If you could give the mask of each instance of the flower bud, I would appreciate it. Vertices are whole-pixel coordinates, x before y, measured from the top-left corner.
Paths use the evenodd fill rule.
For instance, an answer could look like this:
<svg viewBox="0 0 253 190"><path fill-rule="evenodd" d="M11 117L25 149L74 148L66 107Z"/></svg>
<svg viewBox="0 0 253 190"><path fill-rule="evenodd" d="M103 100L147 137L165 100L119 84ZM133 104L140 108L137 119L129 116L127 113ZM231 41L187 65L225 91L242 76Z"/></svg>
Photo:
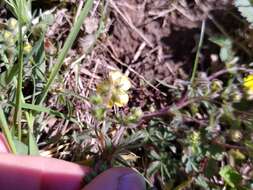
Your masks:
<svg viewBox="0 0 253 190"><path fill-rule="evenodd" d="M102 121L105 117L106 113L106 109L102 107L96 107L96 108L92 110L92 114L97 120Z"/></svg>
<svg viewBox="0 0 253 190"><path fill-rule="evenodd" d="M132 111L132 115L137 116L135 117L139 118L143 116L143 112L141 108L139 107L134 107L136 108L132 108L131 113Z"/></svg>
<svg viewBox="0 0 253 190"><path fill-rule="evenodd" d="M234 91L236 92L232 93L232 97L231 97L233 102L237 103L241 101L242 97L242 94L238 91Z"/></svg>
<svg viewBox="0 0 253 190"><path fill-rule="evenodd" d="M103 104L103 98L102 97L98 95L95 95L90 97L90 102L95 105L99 105Z"/></svg>
<svg viewBox="0 0 253 190"><path fill-rule="evenodd" d="M11 31L17 31L18 27L18 21L14 18L10 18L9 20L8 18L7 25L7 29Z"/></svg>
<svg viewBox="0 0 253 190"><path fill-rule="evenodd" d="M219 80L213 80L211 84L211 90L214 92L218 92L222 90L223 88L223 82Z"/></svg>
<svg viewBox="0 0 253 190"><path fill-rule="evenodd" d="M9 31L5 30L3 33L3 39L6 45L11 46L15 45L16 40L15 39L14 35Z"/></svg>
<svg viewBox="0 0 253 190"><path fill-rule="evenodd" d="M233 142L240 142L242 140L243 136L243 135L240 130L233 130L231 131L230 132L230 137Z"/></svg>
<svg viewBox="0 0 253 190"><path fill-rule="evenodd" d="M143 113L141 109L142 108L136 107L134 108L132 108L131 112L127 118L127 122L130 123L134 123L138 122L143 115Z"/></svg>

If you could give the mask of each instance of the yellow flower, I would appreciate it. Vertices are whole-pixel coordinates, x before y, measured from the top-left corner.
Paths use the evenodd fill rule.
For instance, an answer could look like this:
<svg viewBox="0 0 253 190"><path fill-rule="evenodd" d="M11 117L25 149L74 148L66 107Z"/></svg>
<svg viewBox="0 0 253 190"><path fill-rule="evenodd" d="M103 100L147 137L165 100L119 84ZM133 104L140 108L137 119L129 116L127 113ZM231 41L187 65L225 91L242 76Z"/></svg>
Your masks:
<svg viewBox="0 0 253 190"><path fill-rule="evenodd" d="M129 99L129 97L127 93L123 91L117 91L117 93L116 91L114 95L113 93L113 96L114 104L119 107L123 107L124 106L128 103Z"/></svg>
<svg viewBox="0 0 253 190"><path fill-rule="evenodd" d="M243 85L248 91L253 91L253 74L249 75L248 76L244 78Z"/></svg>
<svg viewBox="0 0 253 190"><path fill-rule="evenodd" d="M23 49L24 53L25 54L29 54L32 50L32 45L31 44L27 42L27 44L26 42Z"/></svg>
<svg viewBox="0 0 253 190"><path fill-rule="evenodd" d="M120 71L111 71L109 74L109 80L111 81L115 88L119 89L120 90L126 91L130 89L131 88L131 84L127 76L122 74Z"/></svg>
<svg viewBox="0 0 253 190"><path fill-rule="evenodd" d="M123 75L120 71L112 71L109 73L109 77L108 80L103 81L97 85L97 93L101 96L102 96L107 107L110 108L114 105L121 107L125 106L128 102L129 101L129 97L127 93L127 89L128 91L131 87L131 84L127 76Z"/></svg>
<svg viewBox="0 0 253 190"><path fill-rule="evenodd" d="M252 74L250 75L249 75L243 79L244 81L243 80L243 85L245 89L248 101L249 100L253 100L253 74Z"/></svg>

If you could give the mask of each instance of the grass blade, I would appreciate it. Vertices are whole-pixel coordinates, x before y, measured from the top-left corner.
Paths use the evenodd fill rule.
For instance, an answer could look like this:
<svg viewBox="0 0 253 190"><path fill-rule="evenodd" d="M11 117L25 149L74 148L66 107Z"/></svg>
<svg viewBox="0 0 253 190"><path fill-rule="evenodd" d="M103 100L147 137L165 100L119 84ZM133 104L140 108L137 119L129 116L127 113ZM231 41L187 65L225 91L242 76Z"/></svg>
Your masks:
<svg viewBox="0 0 253 190"><path fill-rule="evenodd" d="M0 126L7 140L12 152L15 154L17 153L13 138L8 126L4 112L1 106L0 107Z"/></svg>
<svg viewBox="0 0 253 190"><path fill-rule="evenodd" d="M200 38L197 50L196 56L195 58L193 70L191 78L191 84L193 84L193 82L194 82L197 70L199 61L200 51L203 44L204 39L205 27L205 20L203 20L202 23Z"/></svg>
<svg viewBox="0 0 253 190"><path fill-rule="evenodd" d="M23 41L22 26L20 22L19 25L19 47L18 64L18 77L16 93L16 98L14 118L14 124L16 129L18 129L18 140L22 141L21 140L21 136L22 138L21 131L21 120L22 110L21 106L22 100L22 91L23 73Z"/></svg>
<svg viewBox="0 0 253 190"><path fill-rule="evenodd" d="M64 60L69 50L72 46L79 32L84 20L87 16L93 4L93 0L87 0L87 1L81 12L76 22L70 32L59 55L57 59L57 62L52 69L52 71L46 84L41 94L38 99L37 98L36 104L41 105L46 97L50 87L53 82L54 81L64 62Z"/></svg>
<svg viewBox="0 0 253 190"><path fill-rule="evenodd" d="M28 125L28 153L29 155L33 155L35 156L40 155L39 152L39 150L33 134L33 128L34 120L34 116L28 112L25 112L26 118Z"/></svg>
<svg viewBox="0 0 253 190"><path fill-rule="evenodd" d="M26 109L31 110L37 112L42 112L46 113L62 118L78 124L79 124L78 121L77 121L74 119L60 112L53 110L50 109L39 105L35 105L26 103L23 103L22 106L23 109Z"/></svg>

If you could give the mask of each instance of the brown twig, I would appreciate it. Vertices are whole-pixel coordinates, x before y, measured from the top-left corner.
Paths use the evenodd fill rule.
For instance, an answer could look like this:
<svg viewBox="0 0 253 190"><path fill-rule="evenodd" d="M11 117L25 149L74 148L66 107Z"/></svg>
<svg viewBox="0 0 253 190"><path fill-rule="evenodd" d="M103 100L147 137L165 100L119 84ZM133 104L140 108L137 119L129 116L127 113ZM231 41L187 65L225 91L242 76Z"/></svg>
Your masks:
<svg viewBox="0 0 253 190"><path fill-rule="evenodd" d="M218 145L225 149L238 149L243 151L247 151L249 150L245 147L234 145L223 143L219 142L215 140L214 141L213 139L212 144L214 144Z"/></svg>
<svg viewBox="0 0 253 190"><path fill-rule="evenodd" d="M226 74L230 72L239 71L243 71L249 73L253 73L253 69L249 69L242 67L234 67L236 68L227 69L223 69L215 73L208 77L208 81L209 79L210 81L215 79L220 76L224 74Z"/></svg>
<svg viewBox="0 0 253 190"><path fill-rule="evenodd" d="M196 102L197 101L206 100L210 100L210 98L206 97L197 97L189 99L188 98L185 94L182 99L174 105L166 107L154 112L150 113L148 113L142 116L142 117L135 127L137 127L137 128L142 125L142 124L147 122L154 118L161 118L170 116L174 116L176 114L172 111L176 109L179 110L187 106L192 103ZM202 125L206 125L206 123L199 121L195 120L197 119L190 118L185 117L184 120L187 122L196 122Z"/></svg>

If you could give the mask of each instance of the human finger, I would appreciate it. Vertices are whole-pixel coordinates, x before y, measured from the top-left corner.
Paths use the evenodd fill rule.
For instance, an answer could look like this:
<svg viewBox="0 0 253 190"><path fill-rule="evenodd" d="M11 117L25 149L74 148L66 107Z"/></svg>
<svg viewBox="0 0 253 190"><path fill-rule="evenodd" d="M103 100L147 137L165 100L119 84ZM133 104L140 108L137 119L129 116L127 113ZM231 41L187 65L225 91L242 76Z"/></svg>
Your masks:
<svg viewBox="0 0 253 190"><path fill-rule="evenodd" d="M83 167L73 163L60 160L52 158L48 158L29 156L24 156L14 155L7 153L0 153L0 173L1 171L0 180L0 189L3 190L61 190L80 190L82 186L82 181L85 176L92 170L87 167Z"/></svg>
<svg viewBox="0 0 253 190"><path fill-rule="evenodd" d="M117 167L119 168L112 168L108 170L107 170L98 176L82 189L83 190L133 190L145 190L145 182L142 176L141 176L133 170L129 168L121 167Z"/></svg>

